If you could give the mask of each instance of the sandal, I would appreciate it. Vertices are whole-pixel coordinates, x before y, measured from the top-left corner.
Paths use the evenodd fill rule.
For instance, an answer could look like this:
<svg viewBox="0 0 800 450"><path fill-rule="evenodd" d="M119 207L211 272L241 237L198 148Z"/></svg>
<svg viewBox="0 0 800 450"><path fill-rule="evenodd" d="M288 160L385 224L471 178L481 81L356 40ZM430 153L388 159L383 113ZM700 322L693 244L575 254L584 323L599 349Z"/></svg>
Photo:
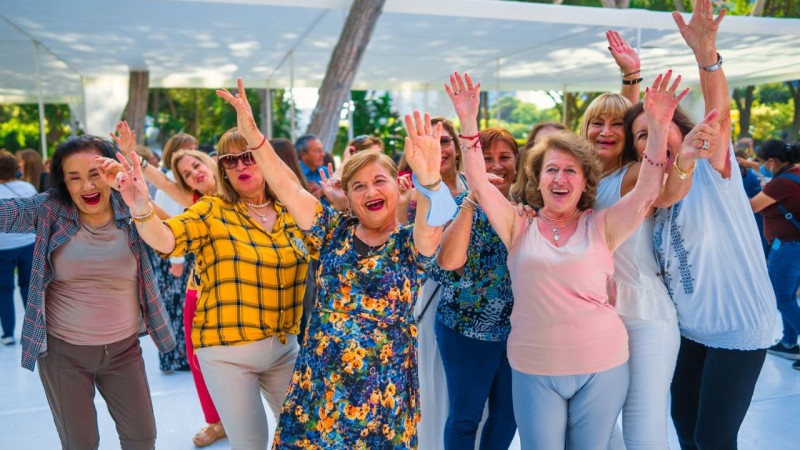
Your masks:
<svg viewBox="0 0 800 450"><path fill-rule="evenodd" d="M194 445L198 447L206 447L221 439L227 436L221 422L213 423L208 425L202 429L194 436L193 441Z"/></svg>

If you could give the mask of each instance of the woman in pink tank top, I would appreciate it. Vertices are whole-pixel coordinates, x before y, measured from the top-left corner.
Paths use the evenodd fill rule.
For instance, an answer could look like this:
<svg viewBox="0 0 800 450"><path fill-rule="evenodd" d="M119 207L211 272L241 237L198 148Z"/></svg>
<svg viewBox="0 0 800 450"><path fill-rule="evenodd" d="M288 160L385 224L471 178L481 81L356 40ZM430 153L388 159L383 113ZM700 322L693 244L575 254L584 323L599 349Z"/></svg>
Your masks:
<svg viewBox="0 0 800 450"><path fill-rule="evenodd" d="M469 184L496 232L509 251L508 262L515 302L511 318L512 329L508 342L508 355L512 370L514 410L523 448L607 449L612 430L625 398L628 382L626 329L608 301L607 284L613 273L613 251L635 231L659 193L666 164L667 135L673 112L688 90L677 93L680 76L670 85L671 73L656 78L645 99L650 131L638 182L630 193L606 210L592 211L601 171L590 144L570 131L561 131L545 138L532 149L520 166L528 177L525 193L529 204L540 209L534 220L520 215L488 181L483 161L477 120L480 85L455 73L446 88L461 122L466 175Z"/></svg>

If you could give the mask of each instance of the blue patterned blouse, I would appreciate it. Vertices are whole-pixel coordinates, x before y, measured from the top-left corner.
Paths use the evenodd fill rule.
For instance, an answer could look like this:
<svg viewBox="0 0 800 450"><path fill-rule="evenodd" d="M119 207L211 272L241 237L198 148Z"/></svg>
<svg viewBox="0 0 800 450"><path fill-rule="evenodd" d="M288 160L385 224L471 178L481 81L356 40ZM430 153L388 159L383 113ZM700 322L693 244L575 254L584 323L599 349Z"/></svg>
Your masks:
<svg viewBox="0 0 800 450"><path fill-rule="evenodd" d="M430 276L444 287L435 317L444 325L468 337L485 341L499 342L507 340L511 329L510 318L513 305L513 298L507 264L507 250L493 229L483 211L479 209L473 213L473 223L468 246L466 262L462 276L453 271L445 271L437 266L430 270ZM468 193L462 193L454 200L460 205Z"/></svg>

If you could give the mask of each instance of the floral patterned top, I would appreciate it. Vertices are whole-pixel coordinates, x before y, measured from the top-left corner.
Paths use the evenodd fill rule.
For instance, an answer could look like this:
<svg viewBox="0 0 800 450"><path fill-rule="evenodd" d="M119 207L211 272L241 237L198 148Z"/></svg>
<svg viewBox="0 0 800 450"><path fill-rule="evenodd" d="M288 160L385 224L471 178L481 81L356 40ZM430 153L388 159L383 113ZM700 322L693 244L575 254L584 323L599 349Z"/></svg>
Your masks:
<svg viewBox="0 0 800 450"><path fill-rule="evenodd" d="M389 237L386 243L366 257L359 256L354 247L356 219L319 204L313 226L307 233L311 245L320 250L320 267L317 278L318 294L309 324L308 336L297 360L274 440L274 448L333 449L403 449L416 447L416 424L420 420L417 369L416 327L413 322L413 308L427 268L432 265L433 258L418 254L413 242L413 226L399 226Z"/></svg>
<svg viewBox="0 0 800 450"><path fill-rule="evenodd" d="M507 249L495 232L483 211L479 208L473 214L473 221L463 274L459 276L455 271L446 271L438 267L429 271L431 277L444 287L435 317L444 325L465 336L484 341L500 342L507 340L511 330L510 319L513 303L513 297L507 263ZM454 200L460 205L468 193L462 193Z"/></svg>

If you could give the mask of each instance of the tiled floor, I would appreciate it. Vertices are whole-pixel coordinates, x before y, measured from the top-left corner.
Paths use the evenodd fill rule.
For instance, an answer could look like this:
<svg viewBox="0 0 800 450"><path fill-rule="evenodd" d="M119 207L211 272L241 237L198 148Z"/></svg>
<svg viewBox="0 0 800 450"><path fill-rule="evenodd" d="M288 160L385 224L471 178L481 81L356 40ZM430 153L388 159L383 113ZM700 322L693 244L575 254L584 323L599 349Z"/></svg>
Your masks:
<svg viewBox="0 0 800 450"><path fill-rule="evenodd" d="M58 436L38 376L19 367L20 347L16 346L0 346L0 450L54 450L59 448ZM768 355L753 401L740 433L740 450L788 450L800 448L800 372L793 370L789 361ZM158 369L156 350L151 341L145 337L142 341L158 428L157 448L172 450L193 449L191 438L204 423L190 373L162 374ZM115 449L119 446L113 422L107 412L103 399L98 395L96 400L101 434L101 449ZM214 449L229 449L227 439L207 448ZM678 449L673 431L670 444L673 449ZM275 419L268 413L270 420L270 430L274 430ZM21 325L21 311L18 311L18 329ZM520 449L516 439L511 448Z"/></svg>

